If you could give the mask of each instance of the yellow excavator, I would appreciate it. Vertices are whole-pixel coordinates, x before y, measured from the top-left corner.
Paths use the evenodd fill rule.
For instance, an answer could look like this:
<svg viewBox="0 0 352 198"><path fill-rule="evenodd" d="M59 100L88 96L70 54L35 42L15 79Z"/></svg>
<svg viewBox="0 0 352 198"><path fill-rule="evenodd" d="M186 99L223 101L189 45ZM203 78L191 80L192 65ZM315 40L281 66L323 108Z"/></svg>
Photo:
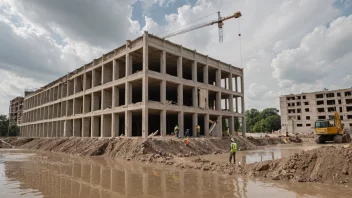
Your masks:
<svg viewBox="0 0 352 198"><path fill-rule="evenodd" d="M343 125L341 122L338 112L334 112L334 117L333 119L325 120L318 120L315 122L314 135L318 136L317 137L316 140L315 140L317 144L322 144L328 141L332 141L336 143L347 143L351 142L351 138L349 134L345 134Z"/></svg>

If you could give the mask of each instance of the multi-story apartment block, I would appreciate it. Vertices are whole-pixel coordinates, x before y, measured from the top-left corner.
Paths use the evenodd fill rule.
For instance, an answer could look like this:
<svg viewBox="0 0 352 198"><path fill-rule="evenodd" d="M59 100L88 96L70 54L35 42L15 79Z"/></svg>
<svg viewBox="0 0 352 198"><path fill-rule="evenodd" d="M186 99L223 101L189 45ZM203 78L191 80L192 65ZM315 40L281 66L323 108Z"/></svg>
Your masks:
<svg viewBox="0 0 352 198"><path fill-rule="evenodd" d="M234 118L241 118L244 124L243 69L235 67L157 37L145 32L144 35L114 50L47 85L25 97L23 119L21 130L23 136L32 137L112 137L124 135L128 137L137 136L145 137L159 129L162 137L172 132L177 124L181 135L189 128L194 137L197 125L201 126L201 135L208 136L222 136L222 119L228 119L230 132L234 131ZM213 132L210 121L218 121ZM243 125L242 131L246 131Z"/></svg>
<svg viewBox="0 0 352 198"><path fill-rule="evenodd" d="M342 122L345 128L352 128L352 88L347 89L333 90L326 90L318 92L307 93L286 95L280 97L281 129L282 132L297 133L310 133L314 131L314 125L316 120L321 119L330 119L334 114L336 110L339 114Z"/></svg>
<svg viewBox="0 0 352 198"><path fill-rule="evenodd" d="M13 124L20 125L21 123L21 119L23 110L23 106L24 98L22 97L16 97L10 101L9 112L9 121L11 125L15 125Z"/></svg>

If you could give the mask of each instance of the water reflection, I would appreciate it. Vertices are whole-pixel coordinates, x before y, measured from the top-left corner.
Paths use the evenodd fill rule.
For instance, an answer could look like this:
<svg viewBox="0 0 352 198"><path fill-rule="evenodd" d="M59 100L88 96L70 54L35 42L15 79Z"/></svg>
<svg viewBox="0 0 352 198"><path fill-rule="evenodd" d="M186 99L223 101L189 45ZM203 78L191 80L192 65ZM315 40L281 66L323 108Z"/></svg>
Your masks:
<svg viewBox="0 0 352 198"><path fill-rule="evenodd" d="M235 197L301 197L326 197L333 196L344 191L343 196L350 197L352 193L341 187L331 188L331 189L317 185L312 186L308 188L303 187L312 184L296 184L288 182L272 182L249 180L246 178L238 178L234 176L222 176L216 173L206 172L191 170L183 170L158 167L129 162L123 162L115 160L108 160L101 158L76 158L47 153L41 153L29 156L27 160L16 160L16 155L23 158L24 153L6 153L0 152L0 158L3 164L0 164L0 182L6 183L4 187L0 187L0 195L8 195L3 197L19 197L23 194L27 197L82 197L86 198L141 197L151 198L162 197L195 197L212 198ZM275 151L270 157L275 158L276 155ZM13 186L14 182L18 186ZM242 160L245 160L242 155Z"/></svg>

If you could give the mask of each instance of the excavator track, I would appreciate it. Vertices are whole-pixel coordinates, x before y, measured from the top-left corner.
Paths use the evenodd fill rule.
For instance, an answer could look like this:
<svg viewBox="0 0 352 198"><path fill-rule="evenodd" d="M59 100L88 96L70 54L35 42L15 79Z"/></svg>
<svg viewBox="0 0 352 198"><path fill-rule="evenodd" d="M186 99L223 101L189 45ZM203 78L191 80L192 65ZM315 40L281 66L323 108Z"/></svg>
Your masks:
<svg viewBox="0 0 352 198"><path fill-rule="evenodd" d="M315 141L317 144L324 144L325 143L325 139L324 136L318 136Z"/></svg>
<svg viewBox="0 0 352 198"><path fill-rule="evenodd" d="M341 135L335 135L333 141L334 139L334 143L342 143L342 139L343 139Z"/></svg>
<svg viewBox="0 0 352 198"><path fill-rule="evenodd" d="M344 134L342 137L342 143L350 143L351 142L351 138L349 134Z"/></svg>

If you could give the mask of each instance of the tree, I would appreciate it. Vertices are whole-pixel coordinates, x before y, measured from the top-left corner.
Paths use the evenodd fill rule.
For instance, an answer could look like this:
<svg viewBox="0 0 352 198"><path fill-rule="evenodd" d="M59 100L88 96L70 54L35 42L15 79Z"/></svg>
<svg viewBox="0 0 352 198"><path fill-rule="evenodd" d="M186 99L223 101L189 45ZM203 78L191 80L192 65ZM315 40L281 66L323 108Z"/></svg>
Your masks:
<svg viewBox="0 0 352 198"><path fill-rule="evenodd" d="M281 119L279 114L277 113L280 111L275 108L267 108L262 111L261 112L256 109L251 109L247 111L246 110L247 127L249 131L256 132L261 132L261 131L265 132L269 131L278 130L281 128Z"/></svg>
<svg viewBox="0 0 352 198"><path fill-rule="evenodd" d="M15 124L13 124L9 125L9 121L6 115L0 115L0 136L18 136L20 132L20 128Z"/></svg>
<svg viewBox="0 0 352 198"><path fill-rule="evenodd" d="M238 131L240 127L240 124L237 116L236 118L235 116L234 121L234 130L237 131Z"/></svg>

